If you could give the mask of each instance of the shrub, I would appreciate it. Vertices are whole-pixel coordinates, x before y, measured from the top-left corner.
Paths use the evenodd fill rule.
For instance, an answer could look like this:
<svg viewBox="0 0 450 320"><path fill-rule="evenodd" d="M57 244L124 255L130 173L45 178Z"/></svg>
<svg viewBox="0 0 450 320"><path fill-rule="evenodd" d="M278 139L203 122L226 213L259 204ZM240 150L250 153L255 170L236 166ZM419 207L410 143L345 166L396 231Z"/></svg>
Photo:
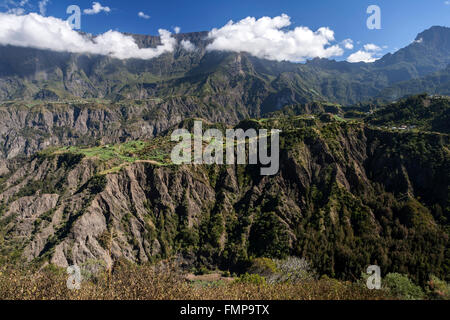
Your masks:
<svg viewBox="0 0 450 320"><path fill-rule="evenodd" d="M246 273L242 275L237 279L234 281L237 283L246 284L261 285L265 285L266 283L266 279L263 277L257 274L252 274Z"/></svg>
<svg viewBox="0 0 450 320"><path fill-rule="evenodd" d="M204 275L209 273L209 271L206 267L202 266L203 267L198 268L194 274L197 275Z"/></svg>
<svg viewBox="0 0 450 320"><path fill-rule="evenodd" d="M276 260L278 278L274 279L277 282L290 282L294 283L306 280L311 280L315 278L315 273L312 268L310 264L307 260L303 258L293 257L289 257L284 260Z"/></svg>
<svg viewBox="0 0 450 320"><path fill-rule="evenodd" d="M450 284L434 276L431 276L428 285L427 293L431 299L444 300L450 300Z"/></svg>
<svg viewBox="0 0 450 320"><path fill-rule="evenodd" d="M230 271L223 271L221 275L223 275L221 276L227 278L231 277L231 275Z"/></svg>
<svg viewBox="0 0 450 320"><path fill-rule="evenodd" d="M106 186L107 182L106 177L103 175L96 175L88 182L90 191L93 194L97 194L102 192Z"/></svg>
<svg viewBox="0 0 450 320"><path fill-rule="evenodd" d="M293 257L288 257L287 259L279 260L274 260L267 258L257 258L252 260L251 265L247 271L251 274L256 274L265 278L268 283L296 283L302 281L315 279L315 273L307 260L303 258Z"/></svg>
<svg viewBox="0 0 450 320"><path fill-rule="evenodd" d="M250 274L257 274L265 277L270 276L277 272L277 266L275 262L272 259L268 258L256 258L251 261L251 265L248 270Z"/></svg>
<svg viewBox="0 0 450 320"><path fill-rule="evenodd" d="M383 281L383 285L386 290L391 294L396 297L400 299L409 300L418 300L424 298L424 294L421 288L413 283L408 277L408 276L396 273L389 273Z"/></svg>

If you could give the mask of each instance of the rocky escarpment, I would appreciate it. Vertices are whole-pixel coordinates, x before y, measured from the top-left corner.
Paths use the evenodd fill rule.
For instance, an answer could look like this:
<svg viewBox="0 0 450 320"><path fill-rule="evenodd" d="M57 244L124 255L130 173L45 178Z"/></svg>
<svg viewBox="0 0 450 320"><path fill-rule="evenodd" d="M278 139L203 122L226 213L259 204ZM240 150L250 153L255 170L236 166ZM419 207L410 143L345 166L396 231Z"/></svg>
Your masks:
<svg viewBox="0 0 450 320"><path fill-rule="evenodd" d="M73 154L40 155L24 163L8 164L9 175L3 176L1 186L0 238L3 256L35 262L49 261L62 266L100 260L109 263L122 257L140 263L177 255L183 256L186 264L239 269L252 256L282 257L290 254L305 256L322 272L339 277L357 276L368 264L379 264L384 271L407 272L422 282L431 273L448 277L448 234L444 231L448 221L450 168L447 136L433 134L395 133L372 129L359 125L331 123L320 127L299 125L282 133L280 172L274 176L260 176L258 166L159 166L149 162L137 161L112 172L105 171L105 164L96 159Z"/></svg>
<svg viewBox="0 0 450 320"><path fill-rule="evenodd" d="M0 106L0 160L33 155L37 152L51 146L66 145L93 145L97 143L115 143L144 138L148 139L163 132L186 118L193 117L200 117L215 122L237 123L241 119L250 115L240 108L218 109L210 106L212 99L201 100L192 98L169 98L167 99L152 99L140 101L129 101L118 103L107 102L41 103L7 103Z"/></svg>
<svg viewBox="0 0 450 320"><path fill-rule="evenodd" d="M188 118L201 118L214 123L236 124L243 119L260 116L261 110L245 107L238 97L244 94L246 88L240 88L237 94L230 96L217 95L200 98L191 97L171 97L163 99L146 97L141 100L125 100L118 102L103 100L83 100L67 102L12 102L0 104L0 169L5 159L13 159L17 157L29 157L40 151L53 146L62 146L108 144L155 137ZM322 103L297 105L296 113L304 113L339 112L340 108ZM226 104L226 108L219 107Z"/></svg>

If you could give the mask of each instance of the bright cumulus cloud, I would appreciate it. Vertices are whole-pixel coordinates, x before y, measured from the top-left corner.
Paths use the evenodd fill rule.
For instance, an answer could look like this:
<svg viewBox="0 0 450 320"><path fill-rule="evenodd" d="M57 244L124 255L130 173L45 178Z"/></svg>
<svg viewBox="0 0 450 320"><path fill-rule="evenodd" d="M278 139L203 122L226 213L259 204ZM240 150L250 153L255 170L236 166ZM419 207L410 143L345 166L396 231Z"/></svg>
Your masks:
<svg viewBox="0 0 450 320"><path fill-rule="evenodd" d="M93 2L92 6L93 7L89 9L85 9L83 12L88 15L92 15L97 14L101 12L106 12L108 13L112 10L107 6L103 6L98 2Z"/></svg>
<svg viewBox="0 0 450 320"><path fill-rule="evenodd" d="M116 31L109 31L91 39L71 29L67 22L57 18L51 17L44 17L35 13L20 16L12 14L0 13L0 44L51 50L56 51L62 51L76 53L88 53L104 55L108 55L120 59L138 58L136 59L151 59L167 52L172 52L177 44L177 40L172 37L170 32L166 30L160 29L161 44L155 48L139 48L133 38Z"/></svg>
<svg viewBox="0 0 450 320"><path fill-rule="evenodd" d="M342 41L342 45L343 45L345 49L352 50L354 47L353 40L349 39L344 39L346 40Z"/></svg>
<svg viewBox="0 0 450 320"><path fill-rule="evenodd" d="M248 17L236 23L231 21L221 28L217 29L216 28L209 32L209 38L213 41L207 46L207 50L214 50L240 52L247 52L257 57L272 60L298 62L306 60L308 58L327 58L335 56L341 56L344 50L338 45L330 45L334 40L334 32L328 28L324 27L320 28L315 32L306 27L297 27L292 30L285 30L285 28L291 25L290 17L285 14L273 18L269 17L263 17L259 19L252 17Z"/></svg>
<svg viewBox="0 0 450 320"><path fill-rule="evenodd" d="M364 45L363 50L360 50L350 55L347 59L348 62L353 63L361 62L370 63L375 61L379 59L379 52L383 49L378 46L374 44L368 44Z"/></svg>
<svg viewBox="0 0 450 320"><path fill-rule="evenodd" d="M358 51L350 55L347 60L348 62L353 63L362 62L369 63L373 62L377 60L374 56L373 58L373 53L361 50Z"/></svg>
<svg viewBox="0 0 450 320"><path fill-rule="evenodd" d="M53 17L45 17L36 13L22 15L11 13L0 13L0 45L10 45L24 47L30 47L61 52L86 53L105 55L120 59L151 59L168 52L173 52L177 46L187 51L193 51L197 48L188 40L177 41L168 30L159 29L161 44L154 48L139 48L133 37L112 30L97 36L85 35L71 29L69 22ZM298 62L317 57L326 58L343 55L344 49L350 49L354 44L349 38L338 44L334 44L334 32L328 28L323 27L314 32L306 27L300 27L290 30L285 29L291 24L290 17L284 14L273 18L265 17L258 19L250 17L235 23L231 21L221 28L210 31L208 37L210 41L207 50L214 50L238 52L245 51L257 57L272 60ZM99 3L94 1L91 14L107 10ZM181 28L175 27L175 32L179 33Z"/></svg>

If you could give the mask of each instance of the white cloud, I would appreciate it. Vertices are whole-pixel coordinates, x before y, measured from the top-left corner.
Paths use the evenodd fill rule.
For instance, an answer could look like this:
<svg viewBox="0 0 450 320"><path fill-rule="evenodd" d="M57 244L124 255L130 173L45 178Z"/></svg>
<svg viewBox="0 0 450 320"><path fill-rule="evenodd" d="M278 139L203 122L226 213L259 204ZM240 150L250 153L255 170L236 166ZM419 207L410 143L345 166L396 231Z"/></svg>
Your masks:
<svg viewBox="0 0 450 320"><path fill-rule="evenodd" d="M177 26L173 28L175 29L174 30L176 34L179 34L181 30L181 28Z"/></svg>
<svg viewBox="0 0 450 320"><path fill-rule="evenodd" d="M196 48L194 44L188 40L182 40L180 43L183 48L187 51L194 51Z"/></svg>
<svg viewBox="0 0 450 320"><path fill-rule="evenodd" d="M93 2L92 6L93 7L89 9L85 9L83 12L88 15L92 15L97 14L101 12L106 12L108 13L112 10L107 6L103 6L98 2Z"/></svg>
<svg viewBox="0 0 450 320"><path fill-rule="evenodd" d="M377 51L381 51L382 49L378 46L374 44L368 44L364 45L364 50L367 51L373 52Z"/></svg>
<svg viewBox="0 0 450 320"><path fill-rule="evenodd" d="M444 4L446 5L450 5L450 1L445 1Z"/></svg>
<svg viewBox="0 0 450 320"><path fill-rule="evenodd" d="M380 56L379 52L382 51L382 48L374 44L370 43L363 46L363 50L360 50L350 55L347 59L348 62L353 63L361 62L370 63L375 61L379 59L381 57ZM382 47L387 49L387 46Z"/></svg>
<svg viewBox="0 0 450 320"><path fill-rule="evenodd" d="M345 49L352 50L354 47L353 40L351 39L346 39L342 41L342 45L343 45Z"/></svg>
<svg viewBox="0 0 450 320"><path fill-rule="evenodd" d="M39 6L39 10L41 15L44 16L46 15L47 6L49 2L49 0L41 0L43 1L39 1L38 6Z"/></svg>
<svg viewBox="0 0 450 320"><path fill-rule="evenodd" d="M155 48L146 48L140 49L132 37L111 30L92 39L85 36L71 29L67 21L52 17L44 17L35 13L20 16L6 13L0 13L0 45L10 45L24 47L31 47L63 52L82 53L88 53L104 55L108 55L120 59L136 58L141 59L151 59L164 53L173 51L177 43L169 31L161 29L159 31L161 38L161 44Z"/></svg>
<svg viewBox="0 0 450 320"><path fill-rule="evenodd" d="M347 59L348 62L353 63L361 62L370 63L375 61L378 60L374 57L372 52L362 51L364 50L360 50L350 55Z"/></svg>
<svg viewBox="0 0 450 320"><path fill-rule="evenodd" d="M150 16L141 11L141 12L138 13L138 16L141 18L146 19L150 19Z"/></svg>
<svg viewBox="0 0 450 320"><path fill-rule="evenodd" d="M231 21L221 28L212 30L209 34L212 43L207 46L207 50L215 50L239 52L245 51L257 57L271 60L299 62L313 57L327 58L335 56L341 56L344 50L338 45L330 45L334 40L334 32L326 27L320 28L315 32L306 27L297 27L292 30L284 30L291 24L290 17L284 14L273 18L264 17L257 20L253 17L248 17L240 21L235 23Z"/></svg>

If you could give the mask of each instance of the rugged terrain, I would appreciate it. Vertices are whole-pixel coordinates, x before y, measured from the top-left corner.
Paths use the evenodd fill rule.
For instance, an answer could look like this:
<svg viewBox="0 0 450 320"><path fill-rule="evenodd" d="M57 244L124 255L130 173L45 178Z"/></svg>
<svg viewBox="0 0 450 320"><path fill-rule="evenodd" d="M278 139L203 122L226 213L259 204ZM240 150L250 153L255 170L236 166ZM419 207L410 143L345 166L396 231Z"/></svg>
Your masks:
<svg viewBox="0 0 450 320"><path fill-rule="evenodd" d="M260 176L257 166L174 166L170 161L171 142L168 134L149 140L94 147L51 148L28 159L8 161L3 168L0 199L2 204L1 223L2 254L9 259L43 262L49 261L61 266L85 263L90 260L102 260L109 264L121 257L140 263L154 261L176 255L181 256L186 266L202 266L242 270L251 257L300 255L310 259L321 273L347 278L358 277L367 264L377 263L387 272L407 273L418 281L425 282L431 273L444 278L449 275L448 227L450 161L449 157L449 137L445 134L414 130L398 131L367 125L362 122L333 116L316 118L300 115L243 121L238 126L244 128L279 128L283 130L281 137L280 173L272 177Z"/></svg>
<svg viewBox="0 0 450 320"><path fill-rule="evenodd" d="M151 60L120 60L95 55L60 53L27 48L0 47L0 264L22 264L40 267L49 263L61 266L103 263L109 266L122 259L142 264L177 257L183 268L206 268L243 272L256 257L285 258L289 256L301 256L311 262L318 273L349 280L356 280L369 264L379 264L384 274L391 272L407 274L423 286L432 274L448 281L450 272L449 230L450 198L449 126L450 106L449 94L450 30L444 27L433 27L420 34L412 44L373 63L351 63L316 59L299 64L261 60L246 53L210 52L206 33L178 34L176 40L188 39L197 47L193 52L180 48ZM258 166L175 165L169 160L173 144L169 136L175 128L192 128L193 119L203 119L205 127L281 129L280 172L274 176L260 176ZM158 37L132 35L142 47L154 47L161 41ZM402 96L429 92L407 98Z"/></svg>

